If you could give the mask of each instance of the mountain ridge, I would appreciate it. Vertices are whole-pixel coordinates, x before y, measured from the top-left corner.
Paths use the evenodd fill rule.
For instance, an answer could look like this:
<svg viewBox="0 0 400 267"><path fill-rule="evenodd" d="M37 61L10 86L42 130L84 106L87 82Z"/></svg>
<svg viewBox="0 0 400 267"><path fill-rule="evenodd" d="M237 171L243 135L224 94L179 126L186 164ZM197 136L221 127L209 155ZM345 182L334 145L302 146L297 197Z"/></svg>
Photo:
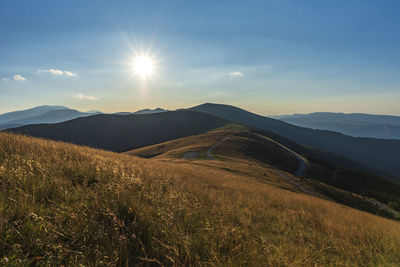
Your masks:
<svg viewBox="0 0 400 267"><path fill-rule="evenodd" d="M62 106L44 105L25 110L18 111L6 113L0 115L0 130L19 127L26 125L32 124L51 123L56 123L66 121L80 117L88 116L98 114L102 112L96 111L82 112L77 110ZM13 117L15 119L8 120Z"/></svg>
<svg viewBox="0 0 400 267"><path fill-rule="evenodd" d="M334 153L356 161L363 165L376 169L398 179L400 176L400 166L398 158L398 154L400 150L400 141L369 138L364 138L347 136L343 134L331 131L310 129L308 128L295 126L282 121L252 113L240 108L229 105L206 103L188 109L207 113L241 124L268 131L286 138L307 147L312 147Z"/></svg>
<svg viewBox="0 0 400 267"><path fill-rule="evenodd" d="M339 132L348 135L356 137L366 137L384 139L400 139L400 118L399 116L356 113L344 114L346 113L316 112L317 113L271 116L269 117L277 119L293 125L315 129L327 130Z"/></svg>
<svg viewBox="0 0 400 267"><path fill-rule="evenodd" d="M19 110L10 112L5 112L7 113L0 114L0 124L3 124L9 122L13 120L17 120L29 117L41 115L50 110L59 109L66 109L68 108L64 106L54 105L41 105L43 106L38 106L31 108L23 110Z"/></svg>
<svg viewBox="0 0 400 267"><path fill-rule="evenodd" d="M139 147L153 144L199 133L226 125L228 121L208 114L192 111L170 111L150 114L125 115L105 114L94 115L86 117L82 117L68 121L54 124L40 124L24 126L6 130L12 132L16 132L34 136L75 143L75 144L84 145L120 152Z"/></svg>

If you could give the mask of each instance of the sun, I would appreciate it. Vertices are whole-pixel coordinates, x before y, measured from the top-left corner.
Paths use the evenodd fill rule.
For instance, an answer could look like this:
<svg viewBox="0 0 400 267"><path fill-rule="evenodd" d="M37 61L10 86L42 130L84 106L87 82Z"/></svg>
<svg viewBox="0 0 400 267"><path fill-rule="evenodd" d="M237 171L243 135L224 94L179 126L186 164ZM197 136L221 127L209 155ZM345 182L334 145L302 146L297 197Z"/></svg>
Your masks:
<svg viewBox="0 0 400 267"><path fill-rule="evenodd" d="M139 55L134 59L132 65L134 73L142 78L146 78L150 76L154 73L154 61L148 56L143 55Z"/></svg>

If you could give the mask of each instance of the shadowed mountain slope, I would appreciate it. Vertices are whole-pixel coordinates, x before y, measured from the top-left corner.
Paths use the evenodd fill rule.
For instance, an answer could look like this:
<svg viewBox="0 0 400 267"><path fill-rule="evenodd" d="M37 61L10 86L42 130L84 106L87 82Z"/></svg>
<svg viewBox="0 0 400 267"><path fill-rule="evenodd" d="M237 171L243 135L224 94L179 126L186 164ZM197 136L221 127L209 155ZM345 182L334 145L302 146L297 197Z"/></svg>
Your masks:
<svg viewBox="0 0 400 267"><path fill-rule="evenodd" d="M220 127L229 123L225 120L205 113L190 111L175 111L138 115L117 115L103 114L80 118L65 122L54 124L47 124L29 125L13 129L9 129L9 131L56 140L60 140L77 144L100 148L120 152L135 148L154 144L178 138L201 133Z"/></svg>
<svg viewBox="0 0 400 267"><path fill-rule="evenodd" d="M358 162L369 167L389 174L395 177L400 177L400 159L399 155L400 147L400 140L388 140L368 138L359 138L347 136L339 133L321 130L317 130L299 127L274 119L258 115L239 108L227 105L215 104L205 104L189 109L210 114L238 123L269 131L293 141L304 146L311 147L337 154Z"/></svg>
<svg viewBox="0 0 400 267"><path fill-rule="evenodd" d="M3 124L5 125L0 125L0 130L5 130L7 129L20 127L22 126L18 124Z"/></svg>

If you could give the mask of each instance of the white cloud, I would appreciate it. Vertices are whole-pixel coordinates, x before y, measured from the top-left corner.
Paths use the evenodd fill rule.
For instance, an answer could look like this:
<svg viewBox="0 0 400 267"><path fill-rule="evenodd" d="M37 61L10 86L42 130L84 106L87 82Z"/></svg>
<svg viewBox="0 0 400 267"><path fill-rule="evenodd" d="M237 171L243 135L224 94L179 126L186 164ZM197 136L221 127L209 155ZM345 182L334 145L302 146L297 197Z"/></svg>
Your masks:
<svg viewBox="0 0 400 267"><path fill-rule="evenodd" d="M75 73L68 71L56 69L48 69L46 70L40 70L37 72L42 73L49 73L53 75L66 76L70 77L77 76L77 73Z"/></svg>
<svg viewBox="0 0 400 267"><path fill-rule="evenodd" d="M77 76L77 74L75 73L73 73L69 71L64 71L64 75L67 76L74 77L72 76Z"/></svg>
<svg viewBox="0 0 400 267"><path fill-rule="evenodd" d="M22 75L16 74L17 75L13 75L13 79L18 81L22 81L26 80Z"/></svg>
<svg viewBox="0 0 400 267"><path fill-rule="evenodd" d="M82 94L78 94L73 97L80 100L88 100L92 101L97 100L100 98L93 96L87 96Z"/></svg>
<svg viewBox="0 0 400 267"><path fill-rule="evenodd" d="M244 77L245 75L241 72L231 72L229 75L232 77Z"/></svg>
<svg viewBox="0 0 400 267"><path fill-rule="evenodd" d="M3 81L7 81L9 79L7 78L2 78Z"/></svg>

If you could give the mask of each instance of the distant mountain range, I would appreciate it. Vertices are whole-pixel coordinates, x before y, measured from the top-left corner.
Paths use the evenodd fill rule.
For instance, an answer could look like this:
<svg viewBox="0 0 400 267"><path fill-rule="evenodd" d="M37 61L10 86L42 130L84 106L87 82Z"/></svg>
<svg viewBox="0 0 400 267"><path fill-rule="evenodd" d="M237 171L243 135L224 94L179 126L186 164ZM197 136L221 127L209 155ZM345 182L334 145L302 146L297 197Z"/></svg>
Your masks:
<svg viewBox="0 0 400 267"><path fill-rule="evenodd" d="M166 110L161 108L157 108L155 109L145 109L139 110L133 113L134 114L151 114L155 113L166 112L170 110Z"/></svg>
<svg viewBox="0 0 400 267"><path fill-rule="evenodd" d="M31 117L34 117L42 115L47 112L52 110L67 109L67 107L61 106L55 106L43 105L45 106L40 106L29 109L11 112L0 114L0 124L4 124L12 121L24 119Z"/></svg>
<svg viewBox="0 0 400 267"><path fill-rule="evenodd" d="M89 116L98 114L102 114L102 112L96 110L87 112L83 112L63 106L59 106L43 105L45 106L40 106L29 109L0 114L0 130L2 130L24 126L25 125L49 123L56 123L71 120L76 118ZM114 115L123 115L144 114L148 114L164 112L168 111L161 108L157 108L155 109L145 109L139 110L135 112L122 112L114 113Z"/></svg>
<svg viewBox="0 0 400 267"><path fill-rule="evenodd" d="M273 118L298 126L316 129L335 131L348 135L358 137L367 137L385 139L400 139L400 116L376 115L357 113L350 114L322 112L315 112L317 113L285 115L277 116L270 116Z"/></svg>
<svg viewBox="0 0 400 267"><path fill-rule="evenodd" d="M154 109L145 109L139 110L135 112L122 112L112 113L115 115L124 115L141 114L150 114L164 112L170 111L160 108L156 108Z"/></svg>
<svg viewBox="0 0 400 267"><path fill-rule="evenodd" d="M18 127L25 125L35 124L50 123L56 123L65 121L81 117L89 116L100 113L98 111L88 112L82 112L62 106L39 106L34 108L20 111L13 112L2 114L0 114L0 130Z"/></svg>

